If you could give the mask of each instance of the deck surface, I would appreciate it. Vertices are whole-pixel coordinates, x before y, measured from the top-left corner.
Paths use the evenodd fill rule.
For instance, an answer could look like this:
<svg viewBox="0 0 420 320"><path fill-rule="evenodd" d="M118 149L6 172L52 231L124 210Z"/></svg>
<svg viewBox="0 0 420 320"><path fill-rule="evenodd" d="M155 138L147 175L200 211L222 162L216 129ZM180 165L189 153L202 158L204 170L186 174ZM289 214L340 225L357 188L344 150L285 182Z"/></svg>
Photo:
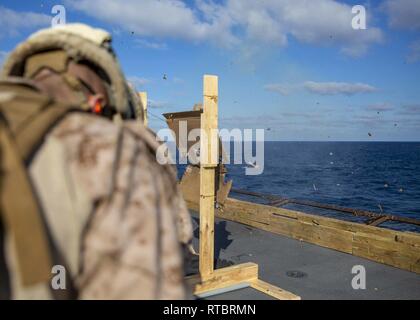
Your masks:
<svg viewBox="0 0 420 320"><path fill-rule="evenodd" d="M235 263L254 262L259 264L259 275L261 279L300 296L304 299L413 299L420 300L420 275L347 254L271 233L233 222L216 219L215 234L215 258L224 263ZM247 288L207 298L208 299L249 299L254 300L271 298L251 288ZM366 290L354 290L351 285L351 281L354 275L350 272L355 265L364 265L366 272ZM194 246L198 249L198 220L197 215L193 214L195 233ZM292 277L287 275L291 271L302 273L303 277Z"/></svg>

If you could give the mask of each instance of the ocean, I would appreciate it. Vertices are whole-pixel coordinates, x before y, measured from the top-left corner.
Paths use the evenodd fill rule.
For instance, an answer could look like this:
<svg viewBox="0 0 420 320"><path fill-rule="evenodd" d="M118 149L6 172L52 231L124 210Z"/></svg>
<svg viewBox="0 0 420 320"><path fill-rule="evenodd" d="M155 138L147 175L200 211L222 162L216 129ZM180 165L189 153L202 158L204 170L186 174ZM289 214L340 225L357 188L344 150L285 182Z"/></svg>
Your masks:
<svg viewBox="0 0 420 320"><path fill-rule="evenodd" d="M262 174L253 176L245 174L245 164L236 164L227 165L228 173L227 178L233 180L233 188L290 198L302 200L306 200L345 207L420 219L420 142L272 142L265 142L264 151L264 170ZM357 217L346 213L291 204L282 207L304 212L356 222L366 222L366 218ZM405 231L420 232L420 226L391 221L381 224L382 227ZM265 201L255 197L231 193L230 197L263 203ZM181 177L186 165L179 165L178 172ZM233 160L233 145L231 144L231 156Z"/></svg>
<svg viewBox="0 0 420 320"><path fill-rule="evenodd" d="M308 200L347 207L420 219L420 143L400 142L265 142L264 172L260 175L246 177L244 165L227 165L229 179L233 179L233 188L276 195L283 197L304 200ZM286 205L287 208L353 221L361 221L365 219L338 212L295 205ZM391 222L385 222L380 226L399 230L420 232L420 227L403 223ZM232 193L232 197L250 200L259 201L254 197L243 196Z"/></svg>

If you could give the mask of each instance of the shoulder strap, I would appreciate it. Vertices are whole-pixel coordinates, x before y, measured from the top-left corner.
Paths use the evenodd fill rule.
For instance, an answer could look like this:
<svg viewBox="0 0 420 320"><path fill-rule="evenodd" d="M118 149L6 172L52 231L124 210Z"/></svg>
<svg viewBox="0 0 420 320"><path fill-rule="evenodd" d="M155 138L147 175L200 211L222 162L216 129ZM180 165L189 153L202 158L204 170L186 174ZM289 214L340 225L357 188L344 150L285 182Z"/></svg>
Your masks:
<svg viewBox="0 0 420 320"><path fill-rule="evenodd" d="M53 127L59 119L73 109L54 103L48 98L32 91L25 94L20 93L15 96L9 96L9 99L0 99L0 145L1 151L0 166L1 170L0 201L0 215L6 226L11 232L16 248L19 270L24 285L30 285L50 280L51 275L52 259L45 223L42 217L41 210L33 192L25 164L36 149L42 142L43 138L49 129Z"/></svg>

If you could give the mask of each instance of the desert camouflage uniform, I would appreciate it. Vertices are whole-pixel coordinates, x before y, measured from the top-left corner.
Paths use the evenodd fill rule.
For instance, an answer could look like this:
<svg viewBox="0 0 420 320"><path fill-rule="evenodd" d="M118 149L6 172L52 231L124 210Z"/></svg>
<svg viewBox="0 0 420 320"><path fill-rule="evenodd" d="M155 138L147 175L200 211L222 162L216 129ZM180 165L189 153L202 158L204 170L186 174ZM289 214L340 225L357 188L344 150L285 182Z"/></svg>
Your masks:
<svg viewBox="0 0 420 320"><path fill-rule="evenodd" d="M50 239L56 250L53 261L64 265L79 299L181 299L188 296L184 281L183 254L192 241L192 226L186 206L178 189L175 170L172 166L158 164L155 155L159 144L153 134L137 121L127 121L116 124L107 119L80 111L68 113L49 130L36 152L27 164L30 181L43 215ZM0 268L0 285L8 276L10 284L11 299L41 299L60 298L59 290L51 290L51 284L44 282L29 285L25 284L19 271L19 260L11 232L6 226L0 229L0 239L3 232L4 258L0 252L0 266L3 258L8 270L7 276L3 274L4 268ZM12 92L6 91L1 102L6 106L16 100Z"/></svg>
<svg viewBox="0 0 420 320"><path fill-rule="evenodd" d="M174 169L169 166L161 166L155 161L155 151L157 144L152 135L136 123L120 127L105 119L82 113L70 113L49 133L29 168L30 176L39 197L54 239L65 256L80 299L181 299L186 297L183 275L182 245L187 245L191 242L192 229L187 209L178 189ZM20 286L17 273L11 286L14 298L51 298L45 285L38 285L29 290ZM78 229L78 221L80 217L88 219L85 230ZM13 246L9 240L9 260L13 260ZM80 241L72 235L66 233L80 233Z"/></svg>

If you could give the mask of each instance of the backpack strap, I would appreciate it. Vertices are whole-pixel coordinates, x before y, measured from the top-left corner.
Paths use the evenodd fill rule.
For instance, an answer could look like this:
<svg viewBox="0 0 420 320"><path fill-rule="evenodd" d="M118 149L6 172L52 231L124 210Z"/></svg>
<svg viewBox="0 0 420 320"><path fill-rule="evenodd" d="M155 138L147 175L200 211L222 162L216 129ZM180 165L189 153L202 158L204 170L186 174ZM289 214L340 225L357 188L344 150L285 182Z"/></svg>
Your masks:
<svg viewBox="0 0 420 320"><path fill-rule="evenodd" d="M70 112L73 108L54 103L49 98L33 92L11 96L7 99L0 99L0 147L1 152L0 165L1 173L0 196L0 217L4 222L6 227L11 233L16 248L19 270L24 286L48 281L51 277L52 259L47 230L41 209L36 199L25 164L43 141L45 135L66 113Z"/></svg>

